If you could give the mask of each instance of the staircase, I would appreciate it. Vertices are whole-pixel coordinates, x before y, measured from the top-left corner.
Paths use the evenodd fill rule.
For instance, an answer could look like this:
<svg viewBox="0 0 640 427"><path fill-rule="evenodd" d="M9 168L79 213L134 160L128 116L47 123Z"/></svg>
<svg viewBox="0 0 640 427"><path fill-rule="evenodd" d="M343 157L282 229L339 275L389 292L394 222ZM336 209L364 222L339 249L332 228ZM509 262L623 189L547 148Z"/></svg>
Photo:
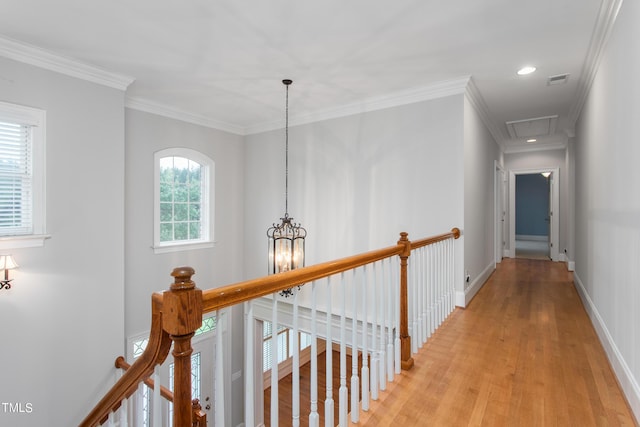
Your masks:
<svg viewBox="0 0 640 427"><path fill-rule="evenodd" d="M256 372L256 355L262 355L255 347L255 318L292 328L295 337L300 330L311 334L310 406L301 409L299 398L291 401L291 419L280 421L279 412L277 357L273 362L269 418L270 425L300 425L303 418L311 426L318 426L320 421L318 387L318 340L324 340L339 350L338 398L334 401L334 373L332 352L326 351L324 411L325 426L347 425L349 421L356 422L402 370L412 369L413 356L454 308L455 241L461 232L455 228L450 232L414 241L409 241L407 233L401 233L396 245L340 259L213 289L199 290L192 279L195 272L191 267L176 268L172 273L174 282L168 291L152 294L151 332L146 348L130 367L121 357L115 365L124 371L122 376L86 417L80 426L112 425L127 426L139 405L129 403L141 386L154 388L154 398L172 401L171 415L161 414L145 419L149 426L203 427L208 423L200 403L192 401L191 339L201 324L203 314L215 312L217 319L223 319L225 309L242 303L245 314L245 426L256 426L265 421L262 406L257 404L262 394L262 372ZM227 425L223 387L223 349L221 334L217 334L215 379L217 392L212 407L214 425ZM160 378L153 378L155 368L164 363L170 351L173 356L174 371L173 392L162 391ZM292 396L300 396L298 351L293 354ZM282 296L281 291L296 289L289 298ZM347 365L347 354L354 356L350 372Z"/></svg>

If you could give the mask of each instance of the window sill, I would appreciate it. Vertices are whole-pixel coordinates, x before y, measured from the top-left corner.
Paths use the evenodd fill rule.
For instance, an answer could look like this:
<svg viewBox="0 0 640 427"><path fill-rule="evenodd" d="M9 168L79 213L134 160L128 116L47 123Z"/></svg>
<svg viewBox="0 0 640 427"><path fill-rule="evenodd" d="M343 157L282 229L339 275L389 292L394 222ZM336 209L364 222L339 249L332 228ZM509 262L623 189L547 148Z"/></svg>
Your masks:
<svg viewBox="0 0 640 427"><path fill-rule="evenodd" d="M210 241L208 242L187 243L181 244L172 245L164 246L153 246L152 248L155 254L169 253L174 252L213 248L216 242Z"/></svg>
<svg viewBox="0 0 640 427"><path fill-rule="evenodd" d="M0 250L18 249L25 248L36 247L40 247L44 246L44 240L51 238L51 235L45 234L39 235L10 236L0 237Z"/></svg>

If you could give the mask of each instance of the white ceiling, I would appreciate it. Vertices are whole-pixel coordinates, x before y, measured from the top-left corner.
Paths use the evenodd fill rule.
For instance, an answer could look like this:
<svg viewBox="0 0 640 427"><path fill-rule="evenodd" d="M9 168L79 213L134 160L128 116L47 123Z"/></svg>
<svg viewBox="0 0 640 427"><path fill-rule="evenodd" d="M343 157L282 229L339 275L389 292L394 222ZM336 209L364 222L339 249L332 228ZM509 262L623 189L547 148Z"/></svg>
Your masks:
<svg viewBox="0 0 640 427"><path fill-rule="evenodd" d="M135 79L127 88L128 106L180 116L241 134L282 126L284 116L284 77L295 80L289 91L291 124L384 105L388 101L406 102L458 86L471 78L477 100L491 130L507 150L525 146L522 140L510 138L506 122L558 115L556 133L538 139L541 146L565 141L573 125L570 114L580 97L580 83L588 73L589 55L597 43L608 0L351 0L300 1L286 0L122 0L100 1L58 0L0 0L0 37L83 63ZM547 85L548 77L567 73L571 75L566 84ZM515 71L527 63L539 68L533 75L519 77ZM0 55L11 56L5 47Z"/></svg>

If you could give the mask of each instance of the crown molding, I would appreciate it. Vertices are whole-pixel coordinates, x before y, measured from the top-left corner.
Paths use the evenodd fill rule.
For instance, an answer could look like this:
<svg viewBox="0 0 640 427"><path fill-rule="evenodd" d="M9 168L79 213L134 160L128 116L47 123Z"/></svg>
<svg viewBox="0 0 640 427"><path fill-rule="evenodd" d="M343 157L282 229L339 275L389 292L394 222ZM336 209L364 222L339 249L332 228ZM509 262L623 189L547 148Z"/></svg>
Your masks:
<svg viewBox="0 0 640 427"><path fill-rule="evenodd" d="M52 53L44 49L8 38L0 35L0 55L9 59L36 66L45 69L113 88L124 91L135 79L132 77L107 71L101 68L83 63L77 61L57 54Z"/></svg>
<svg viewBox="0 0 640 427"><path fill-rule="evenodd" d="M570 109L569 116L569 121L572 128L576 124L591 88L601 61L604 50L609 39L622 4L624 0L603 0L599 12L583 67L583 71L579 80L576 97Z"/></svg>
<svg viewBox="0 0 640 427"><path fill-rule="evenodd" d="M478 113L482 121L489 131L498 145L504 149L507 137L495 123L490 118L489 110L482 96L474 82L473 78L470 78L466 88L465 94L472 105Z"/></svg>
<svg viewBox="0 0 640 427"><path fill-rule="evenodd" d="M393 93L382 96L368 98L358 102L305 114L290 117L289 122L290 126L300 125L338 118L420 102L464 93L470 79L469 75L465 77L444 81L428 86ZM255 134L283 128L285 124L283 120L278 120L251 125L245 128L245 135Z"/></svg>
<svg viewBox="0 0 640 427"><path fill-rule="evenodd" d="M227 132L243 136L246 130L241 126L216 120L203 116L186 112L178 109L136 97L127 97L124 105L128 108L158 115L194 124L216 129Z"/></svg>

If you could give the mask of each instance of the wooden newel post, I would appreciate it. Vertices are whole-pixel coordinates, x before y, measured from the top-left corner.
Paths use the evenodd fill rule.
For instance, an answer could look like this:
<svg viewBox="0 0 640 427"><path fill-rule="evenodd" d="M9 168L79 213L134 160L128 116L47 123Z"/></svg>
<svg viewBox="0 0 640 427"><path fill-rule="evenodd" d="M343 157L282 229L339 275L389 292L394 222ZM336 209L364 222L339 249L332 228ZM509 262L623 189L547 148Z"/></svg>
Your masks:
<svg viewBox="0 0 640 427"><path fill-rule="evenodd" d="M408 239L408 233L401 231L400 236L399 245L404 245L404 249L400 256L400 323L401 357L401 369L408 370L412 368L414 364L414 360L411 356L411 338L408 331L408 281L407 274L408 258L411 252L411 243Z"/></svg>
<svg viewBox="0 0 640 427"><path fill-rule="evenodd" d="M193 416L193 420L192 427L207 427L207 421L206 412L202 410L202 407L198 399L193 399L192 404Z"/></svg>
<svg viewBox="0 0 640 427"><path fill-rule="evenodd" d="M164 293L163 304L163 328L170 336L174 343L173 355L174 359L174 376L173 425L177 427L191 427L193 422L193 413L191 391L191 357L193 350L191 346L191 340L196 330L202 325L202 290L195 288L195 283L191 279L195 272L192 267L180 267L174 269L171 274L175 279L169 290Z"/></svg>

